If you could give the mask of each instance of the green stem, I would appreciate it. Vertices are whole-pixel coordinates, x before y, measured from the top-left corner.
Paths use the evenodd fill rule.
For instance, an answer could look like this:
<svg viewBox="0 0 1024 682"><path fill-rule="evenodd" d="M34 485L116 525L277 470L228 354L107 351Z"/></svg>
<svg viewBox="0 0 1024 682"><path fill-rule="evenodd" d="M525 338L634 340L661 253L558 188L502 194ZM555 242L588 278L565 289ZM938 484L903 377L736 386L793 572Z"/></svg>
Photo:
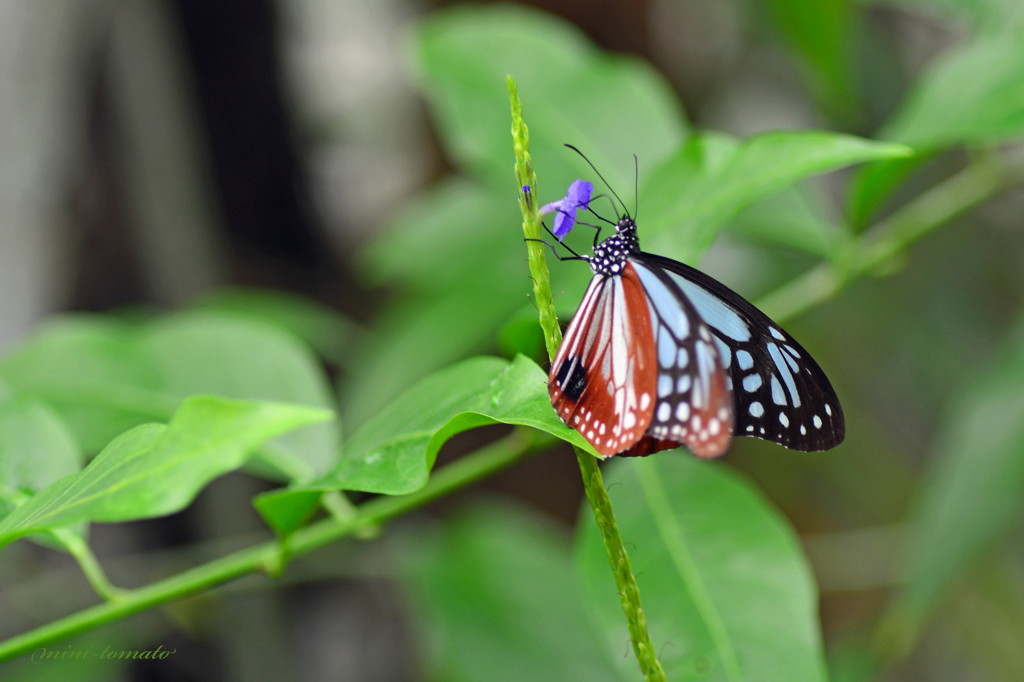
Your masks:
<svg viewBox="0 0 1024 682"><path fill-rule="evenodd" d="M118 599L85 609L0 643L0 662L4 661L105 624L174 600L202 592L239 577L274 566L279 560L281 548L279 541L272 540L223 557L138 589L119 591ZM513 432L514 438L506 439L440 469L421 490L404 496L380 496L361 506L358 515L341 522L331 519L324 520L298 532L290 538L288 545L290 556L301 555L419 507L511 464L535 447L534 442Z"/></svg>
<svg viewBox="0 0 1024 682"><path fill-rule="evenodd" d="M542 238L541 220L536 201L538 195L537 180L529 150L529 135L527 126L523 120L521 106L514 80L508 75L507 80L510 95L512 115L512 133L515 156L515 174L519 187L519 202L523 219L522 227L527 246L529 268L534 287L534 294L548 357L553 359L561 342L561 335L551 289L550 276L545 257L544 245L537 241Z"/></svg>
<svg viewBox="0 0 1024 682"><path fill-rule="evenodd" d="M859 276L886 270L914 243L949 221L999 192L1010 184L1010 177L995 159L983 158L925 192L882 222L867 237L849 246L848 257L821 264L762 298L757 304L774 319L784 321L832 298Z"/></svg>
<svg viewBox="0 0 1024 682"><path fill-rule="evenodd" d="M626 617L634 652L646 680L651 681L665 681L666 676L657 656L649 634L637 583L617 525L612 506L596 458L584 450L574 447L586 494L602 537L617 586L622 607ZM541 235L541 220L537 207L537 182L528 146L529 141L528 130L523 120L521 105L514 80L509 76L507 80L511 104L512 134L516 160L515 175L520 187L520 206L523 218L523 232L526 239L539 239ZM551 292L549 273L542 244L527 240L529 267L534 286L534 293L549 360L554 359L561 341L561 334ZM531 188L528 194L524 191L524 187Z"/></svg>
<svg viewBox="0 0 1024 682"><path fill-rule="evenodd" d="M574 447L583 480L587 498L593 511L614 576L623 610L625 614L634 652L646 680L663 682L667 679L650 637L637 583L631 568L631 563L620 534L609 496L595 457L579 448Z"/></svg>
<svg viewBox="0 0 1024 682"><path fill-rule="evenodd" d="M116 601L124 595L124 591L116 587L110 582L93 552L86 542L78 535L73 533L66 529L53 529L53 533L62 539L68 552L74 557L86 578L97 594L105 600Z"/></svg>

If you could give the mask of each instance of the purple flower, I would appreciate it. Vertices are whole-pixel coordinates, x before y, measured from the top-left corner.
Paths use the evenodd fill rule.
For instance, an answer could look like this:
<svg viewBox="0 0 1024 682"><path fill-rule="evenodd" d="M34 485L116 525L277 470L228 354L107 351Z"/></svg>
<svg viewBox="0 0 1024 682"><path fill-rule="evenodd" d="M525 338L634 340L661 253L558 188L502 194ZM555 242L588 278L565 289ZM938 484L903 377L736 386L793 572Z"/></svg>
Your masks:
<svg viewBox="0 0 1024 682"><path fill-rule="evenodd" d="M569 187L564 198L541 207L541 214L557 209L557 215L554 220L553 233L560 242L573 228L575 224L577 211L580 209L587 210L593 189L592 183L577 178Z"/></svg>

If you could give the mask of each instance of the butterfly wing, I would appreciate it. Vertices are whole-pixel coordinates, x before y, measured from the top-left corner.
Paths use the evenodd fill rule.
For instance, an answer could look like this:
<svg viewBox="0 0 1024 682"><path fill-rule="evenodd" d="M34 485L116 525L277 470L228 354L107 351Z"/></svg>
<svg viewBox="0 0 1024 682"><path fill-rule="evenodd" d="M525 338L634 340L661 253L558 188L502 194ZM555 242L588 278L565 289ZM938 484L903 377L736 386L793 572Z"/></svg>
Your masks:
<svg viewBox="0 0 1024 682"><path fill-rule="evenodd" d="M644 455L685 444L699 456L715 456L724 452L730 440L732 415L725 373L710 331L700 320L695 308L684 299L657 305L632 264L627 262L620 275L610 276L595 275L567 331L548 378L551 401L562 420L580 432L602 454Z"/></svg>
<svg viewBox="0 0 1024 682"><path fill-rule="evenodd" d="M842 442L845 432L844 419L837 396L825 374L805 349L760 310L724 285L698 270L668 258L639 252L632 257L645 287L656 281L689 301L714 335L719 352L729 375L733 399L734 433L762 438L796 450L813 451L830 449Z"/></svg>
<svg viewBox="0 0 1024 682"><path fill-rule="evenodd" d="M695 454L702 457L714 457L725 453L731 440L733 429L732 401L728 386L728 374L712 332L702 320L694 305L673 286L662 281L648 268L639 263L630 262L627 267L637 274L649 307L658 366L655 390L656 404L646 437L623 455L643 455L684 444Z"/></svg>
<svg viewBox="0 0 1024 682"><path fill-rule="evenodd" d="M656 370L653 346L649 338L650 323L647 305L633 293L639 286L634 274L618 276L594 276L572 321L567 329L549 377L549 392L552 404L564 422L581 433L601 455L608 456L624 450L642 438L654 407L649 387L655 382Z"/></svg>

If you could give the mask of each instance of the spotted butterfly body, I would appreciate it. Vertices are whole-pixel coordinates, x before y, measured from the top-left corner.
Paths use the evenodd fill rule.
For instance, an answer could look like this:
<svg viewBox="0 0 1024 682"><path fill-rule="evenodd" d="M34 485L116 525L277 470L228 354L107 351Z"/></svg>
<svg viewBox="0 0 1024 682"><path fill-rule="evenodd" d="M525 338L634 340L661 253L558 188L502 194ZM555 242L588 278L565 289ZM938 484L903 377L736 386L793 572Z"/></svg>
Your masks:
<svg viewBox="0 0 1024 682"><path fill-rule="evenodd" d="M627 215L615 225L616 233L596 245L592 256L579 257L590 262L594 275L552 365L549 381L550 401L564 422L581 433L602 456L618 455L637 456L685 445L698 457L715 457L725 452L734 436L751 436L770 440L795 450L812 451L829 449L843 441L845 425L838 399L822 369L798 343L756 307L718 281L680 262L640 251L635 221Z"/></svg>

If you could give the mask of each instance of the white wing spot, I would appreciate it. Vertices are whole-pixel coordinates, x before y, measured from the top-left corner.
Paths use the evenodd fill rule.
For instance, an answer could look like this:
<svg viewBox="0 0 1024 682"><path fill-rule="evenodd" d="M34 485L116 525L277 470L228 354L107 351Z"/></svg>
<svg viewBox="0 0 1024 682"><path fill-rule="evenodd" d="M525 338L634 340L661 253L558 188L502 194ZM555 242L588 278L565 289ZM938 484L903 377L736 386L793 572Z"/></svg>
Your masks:
<svg viewBox="0 0 1024 682"><path fill-rule="evenodd" d="M832 415L832 411L830 406L828 403L824 403L824 410L827 415L830 416Z"/></svg>
<svg viewBox="0 0 1024 682"><path fill-rule="evenodd" d="M662 374L664 375L659 376L658 385L658 396L663 398L669 395L672 390L672 381L670 376Z"/></svg>
<svg viewBox="0 0 1024 682"><path fill-rule="evenodd" d="M677 405L676 410L676 418L680 421L685 421L689 418L690 410L688 403L682 402Z"/></svg>
<svg viewBox="0 0 1024 682"><path fill-rule="evenodd" d="M677 362L677 367L681 369L686 367L689 361L689 355L687 350L684 346L678 349Z"/></svg>
<svg viewBox="0 0 1024 682"><path fill-rule="evenodd" d="M676 346L675 341L665 328L661 327L657 342L658 352L658 361L660 366L669 366L672 362Z"/></svg>
<svg viewBox="0 0 1024 682"><path fill-rule="evenodd" d="M712 436L718 435L720 431L721 427L721 422L717 419L712 419L709 423L708 430Z"/></svg>
<svg viewBox="0 0 1024 682"><path fill-rule="evenodd" d="M723 364L723 368L727 369L731 366L732 358L732 354L728 346L718 338L716 336L715 341L719 351L719 357Z"/></svg>
<svg viewBox="0 0 1024 682"><path fill-rule="evenodd" d="M740 368L745 370L753 367L753 359L750 353L745 350L739 350L736 354L737 361Z"/></svg>
<svg viewBox="0 0 1024 682"><path fill-rule="evenodd" d="M658 421L663 422L668 422L671 416L671 407L669 403L664 402L659 405L657 415Z"/></svg>
<svg viewBox="0 0 1024 682"><path fill-rule="evenodd" d="M762 377L758 374L752 374L744 377L742 381L742 385L745 391L749 392L753 392L760 388L762 384Z"/></svg>
<svg viewBox="0 0 1024 682"><path fill-rule="evenodd" d="M641 395L640 402L640 410L646 410L650 404L651 400L650 393L645 392Z"/></svg>
<svg viewBox="0 0 1024 682"><path fill-rule="evenodd" d="M769 327L770 334L778 340L783 341L785 340L785 336L777 329L774 327Z"/></svg>
<svg viewBox="0 0 1024 682"><path fill-rule="evenodd" d="M790 358L782 356L784 355L774 343L768 343L767 349L772 360L776 367L779 377L785 385L791 400L793 407L800 407L801 403L800 396L789 366L791 364L796 368L796 363ZM786 404L783 397L783 402L775 401L780 405ZM775 396L775 387L773 382L773 400ZM777 376L773 375L773 381Z"/></svg>
<svg viewBox="0 0 1024 682"><path fill-rule="evenodd" d="M786 398L781 384L776 376L772 374L771 381L771 393L773 402L777 405L786 405Z"/></svg>
<svg viewBox="0 0 1024 682"><path fill-rule="evenodd" d="M759 401L755 401L749 404L748 410L751 416L756 418L760 418L764 413L764 407Z"/></svg>
<svg viewBox="0 0 1024 682"><path fill-rule="evenodd" d="M748 425L745 431L752 432L754 431L754 426L752 425Z"/></svg>
<svg viewBox="0 0 1024 682"><path fill-rule="evenodd" d="M686 338L689 334L689 322L684 311L680 308L680 313L677 320L676 331L679 338L682 339Z"/></svg>
<svg viewBox="0 0 1024 682"><path fill-rule="evenodd" d="M788 416L784 413L780 412L779 416L779 420L783 427L789 427L789 421Z"/></svg>
<svg viewBox="0 0 1024 682"><path fill-rule="evenodd" d="M801 424L800 427L800 431L801 435L806 435L807 432L806 429L805 425Z"/></svg>
<svg viewBox="0 0 1024 682"><path fill-rule="evenodd" d="M633 428L636 424L636 414L631 410L625 414L623 421L623 425L627 430Z"/></svg>
<svg viewBox="0 0 1024 682"><path fill-rule="evenodd" d="M678 379L676 387L677 393L683 394L690 389L691 383L691 377L689 374L685 374Z"/></svg>
<svg viewBox="0 0 1024 682"><path fill-rule="evenodd" d="M799 373L800 367L796 360L788 354L781 354L792 372ZM784 346L785 349L789 347Z"/></svg>
<svg viewBox="0 0 1024 682"><path fill-rule="evenodd" d="M814 415L812 421L815 428L819 429L821 428L823 423L821 419L818 415Z"/></svg>

